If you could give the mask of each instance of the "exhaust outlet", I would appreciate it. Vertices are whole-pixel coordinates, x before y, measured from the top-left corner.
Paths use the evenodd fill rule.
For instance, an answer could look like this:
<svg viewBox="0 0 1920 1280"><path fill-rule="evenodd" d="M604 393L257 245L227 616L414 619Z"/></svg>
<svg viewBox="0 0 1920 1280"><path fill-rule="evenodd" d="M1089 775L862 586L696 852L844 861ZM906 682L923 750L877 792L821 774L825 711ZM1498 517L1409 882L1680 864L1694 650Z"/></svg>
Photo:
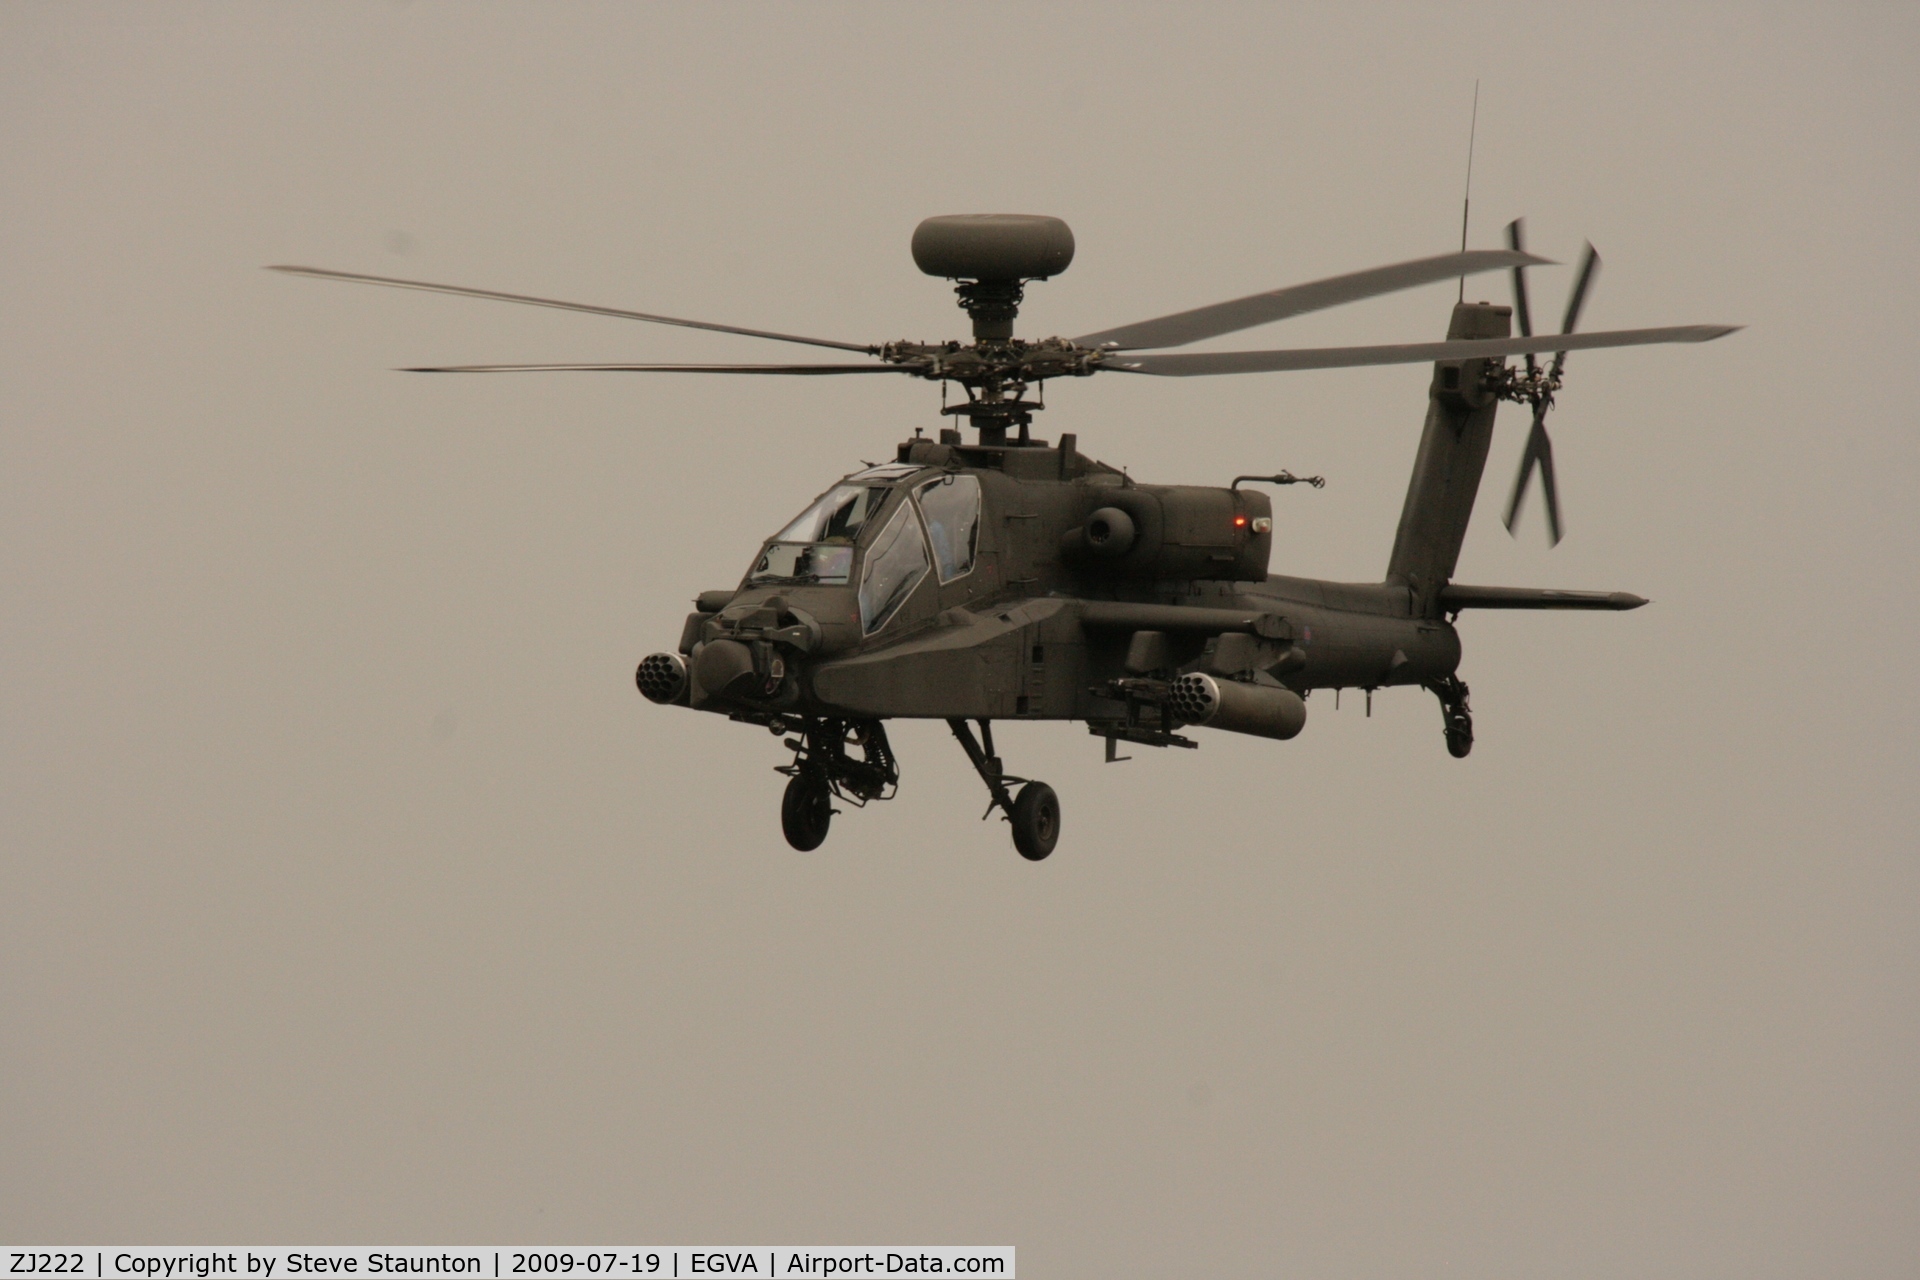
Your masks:
<svg viewBox="0 0 1920 1280"><path fill-rule="evenodd" d="M1190 673L1176 678L1169 689L1169 702L1176 717L1184 723L1282 740L1290 739L1302 731L1308 713L1303 699L1290 689L1217 679L1206 674Z"/></svg>

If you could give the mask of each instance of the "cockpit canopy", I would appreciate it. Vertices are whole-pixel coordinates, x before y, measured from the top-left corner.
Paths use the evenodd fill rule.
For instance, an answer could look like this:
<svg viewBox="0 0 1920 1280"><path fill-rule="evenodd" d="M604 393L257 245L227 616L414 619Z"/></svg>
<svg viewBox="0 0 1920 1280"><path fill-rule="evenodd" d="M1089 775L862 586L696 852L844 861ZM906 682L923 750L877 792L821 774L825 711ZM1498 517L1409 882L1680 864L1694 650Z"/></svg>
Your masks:
<svg viewBox="0 0 1920 1280"><path fill-rule="evenodd" d="M748 577L749 584L846 585L852 582L857 548L865 543L858 602L864 632L871 633L883 627L931 569L944 584L971 572L978 550L981 496L979 481L971 475L947 474L914 486L919 501L904 498L874 533L899 482L925 469L912 464L887 464L856 473L830 489L769 541Z"/></svg>
<svg viewBox="0 0 1920 1280"><path fill-rule="evenodd" d="M748 581L815 584L846 584L850 579L855 541L866 524L884 505L892 489L886 486L847 482L835 486L798 516L768 544Z"/></svg>
<svg viewBox="0 0 1920 1280"><path fill-rule="evenodd" d="M970 572L977 556L982 502L979 481L972 475L950 474L918 486L919 506L926 525L941 582L949 582Z"/></svg>

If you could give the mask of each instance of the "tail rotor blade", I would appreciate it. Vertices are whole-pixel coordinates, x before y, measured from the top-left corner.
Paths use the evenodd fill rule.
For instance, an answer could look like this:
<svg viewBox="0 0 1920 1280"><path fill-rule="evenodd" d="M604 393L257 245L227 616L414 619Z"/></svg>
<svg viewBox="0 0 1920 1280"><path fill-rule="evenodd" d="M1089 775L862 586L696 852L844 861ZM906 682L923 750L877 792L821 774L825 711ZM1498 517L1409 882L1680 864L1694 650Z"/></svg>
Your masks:
<svg viewBox="0 0 1920 1280"><path fill-rule="evenodd" d="M1587 242L1558 336L1567 344L1555 352L1545 386L1538 390L1531 427L1503 521L1512 535L1533 473L1538 468L1545 505L1550 546L1557 546L1563 535L1557 480L1550 439L1543 424L1570 349L1591 343L1593 334L1580 341L1572 338L1587 296L1599 266L1599 257L1591 242ZM1522 271L1514 268L1516 307L1523 336L1530 336L1530 320ZM1523 225L1517 220L1508 227L1509 244L1519 252ZM1533 356L1527 358L1529 375L1538 374Z"/></svg>
<svg viewBox="0 0 1920 1280"><path fill-rule="evenodd" d="M1524 264L1516 264L1511 271L1515 303L1515 314L1521 337L1531 337L1533 333ZM1506 228L1507 240L1510 248L1516 253L1524 253L1524 219L1515 219ZM1533 353L1526 353L1526 365L1530 375L1538 371Z"/></svg>
<svg viewBox="0 0 1920 1280"><path fill-rule="evenodd" d="M1503 518L1503 522L1510 535L1517 536L1515 527L1537 459L1533 438L1542 430L1537 418L1523 453Z"/></svg>
<svg viewBox="0 0 1920 1280"><path fill-rule="evenodd" d="M1552 542L1556 544L1561 538L1557 485L1553 468L1551 443L1544 426L1545 409L1544 404L1536 409L1504 517L1504 523L1510 534L1515 534L1518 517L1534 470L1538 468L1542 474L1542 486L1546 496L1549 530Z"/></svg>
<svg viewBox="0 0 1920 1280"><path fill-rule="evenodd" d="M1539 436L1539 462L1550 542L1550 546L1557 546L1563 535L1558 492L1550 438L1542 425Z"/></svg>
<svg viewBox="0 0 1920 1280"><path fill-rule="evenodd" d="M1584 246L1579 272L1564 317L1561 332L1570 333L1574 331L1588 291L1600 263L1598 254L1591 242L1587 242Z"/></svg>
<svg viewBox="0 0 1920 1280"><path fill-rule="evenodd" d="M1588 292L1600 264L1599 257L1591 242L1586 242L1579 270L1574 287L1570 295L1561 330L1563 335L1574 332ZM1567 352L1563 350L1556 353L1551 372L1557 376L1564 366Z"/></svg>

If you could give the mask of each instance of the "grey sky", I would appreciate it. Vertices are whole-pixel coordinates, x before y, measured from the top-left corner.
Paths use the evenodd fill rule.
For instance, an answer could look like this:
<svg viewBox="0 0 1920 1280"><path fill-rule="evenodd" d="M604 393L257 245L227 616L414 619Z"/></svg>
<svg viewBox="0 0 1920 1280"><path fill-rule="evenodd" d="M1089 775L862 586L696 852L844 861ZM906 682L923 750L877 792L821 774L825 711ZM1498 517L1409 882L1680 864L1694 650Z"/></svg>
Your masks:
<svg viewBox="0 0 1920 1280"><path fill-rule="evenodd" d="M1144 1274L1886 1276L1920 1255L1920 841L1915 356L1920 353L1920 20L1912 7L536 5L118 6L0 6L0 659L0 1240L285 1242L624 1241L1014 1243L1029 1278ZM1570 536L1549 554L1536 501L1515 540L1496 519L1524 434L1506 411L1460 576L1470 582L1635 590L1656 603L1623 616L1469 616L1462 627L1480 739L1468 762L1448 758L1430 696L1313 699L1307 732L1284 745L1207 733L1203 749L1100 765L1099 742L1064 725L1007 728L1002 754L1061 791L1066 835L1049 863L1021 862L941 725L902 726L900 800L840 819L819 853L794 855L777 833L779 744L760 731L645 703L630 681L638 657L672 643L694 592L732 584L762 538L846 469L936 421L937 392L907 379L412 378L388 369L427 362L784 358L752 340L269 275L272 261L413 276L859 341L963 335L948 287L913 270L907 238L924 215L1001 209L1063 216L1080 242L1072 270L1029 291L1023 333L1072 333L1453 247L1474 78L1482 79L1472 242L1525 213L1534 250L1571 264L1585 236L1605 255L1587 326L1741 322L1748 330L1707 347L1575 354L1553 425ZM1277 495L1277 571L1366 580L1382 572L1424 408L1424 369L1057 385L1041 430L1157 481L1204 483L1285 467L1330 481ZM1453 292L1442 285L1218 341L1214 347L1437 339ZM1569 270L1536 272L1536 311L1557 318Z"/></svg>

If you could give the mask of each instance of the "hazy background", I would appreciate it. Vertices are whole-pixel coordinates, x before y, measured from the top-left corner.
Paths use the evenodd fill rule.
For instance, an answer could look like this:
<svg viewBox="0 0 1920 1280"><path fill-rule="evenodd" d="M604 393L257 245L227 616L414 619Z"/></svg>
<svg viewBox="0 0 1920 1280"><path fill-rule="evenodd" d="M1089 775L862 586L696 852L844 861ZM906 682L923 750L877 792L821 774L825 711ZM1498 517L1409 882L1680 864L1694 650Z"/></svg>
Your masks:
<svg viewBox="0 0 1920 1280"><path fill-rule="evenodd" d="M1014 1243L1027 1278L1134 1274L1876 1276L1910 1274L1920 1253L1920 707L1915 670L1920 294L1920 16L1913 7L1501 7L528 5L101 6L0 6L0 748L0 1238L37 1241ZM1099 741L1066 724L1006 727L1003 754L1062 793L1066 833L1052 861L1023 863L942 724L899 725L900 800L840 818L821 852L796 855L778 834L781 748L765 733L641 700L635 661L674 642L693 593L734 583L760 541L845 470L937 420L938 391L906 379L420 378L387 371L421 361L806 358L750 339L269 275L274 261L421 277L860 341L964 335L948 286L914 271L907 239L927 214L1011 210L1064 216L1081 246L1070 273L1031 289L1022 333L1073 333L1456 246L1470 104L1481 78L1473 243L1525 213L1536 250L1571 264L1587 236L1606 256L1586 325L1749 324L1712 346L1576 354L1554 428L1570 536L1549 554L1536 500L1516 541L1496 518L1524 436L1506 409L1461 578L1645 593L1656 603L1628 616L1470 614L1462 624L1480 740L1469 761L1450 759L1430 695L1314 700L1308 732L1286 745L1203 732L1204 748L1101 765ZM1410 369L1056 384L1042 429L1147 479L1203 484L1281 467L1328 475L1326 491L1279 493L1276 570L1356 580L1380 576L1414 452L1429 371ZM1454 290L1443 285L1211 343L1224 348L1439 338ZM1570 269L1536 273L1537 311L1557 321Z"/></svg>

